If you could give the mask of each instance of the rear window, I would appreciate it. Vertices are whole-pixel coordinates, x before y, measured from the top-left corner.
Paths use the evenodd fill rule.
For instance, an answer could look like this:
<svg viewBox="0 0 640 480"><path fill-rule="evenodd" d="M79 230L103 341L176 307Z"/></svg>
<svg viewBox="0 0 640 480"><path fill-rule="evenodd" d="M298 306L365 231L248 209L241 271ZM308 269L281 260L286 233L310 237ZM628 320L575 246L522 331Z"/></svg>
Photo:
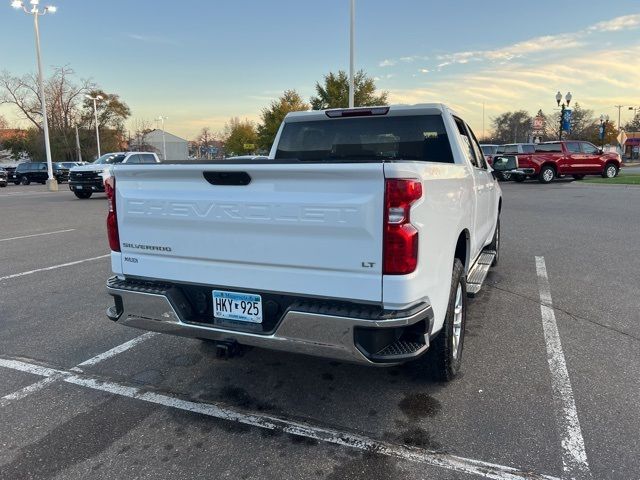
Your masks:
<svg viewBox="0 0 640 480"><path fill-rule="evenodd" d="M324 161L413 160L434 162L453 163L453 157L441 115L421 115L419 116L402 116L347 118L295 122L285 123L276 153L275 159L297 159L303 161Z"/></svg>
<svg viewBox="0 0 640 480"><path fill-rule="evenodd" d="M562 148L560 143L551 143L547 144L540 144L536 145L535 150L537 152L547 152L560 153L562 152Z"/></svg>

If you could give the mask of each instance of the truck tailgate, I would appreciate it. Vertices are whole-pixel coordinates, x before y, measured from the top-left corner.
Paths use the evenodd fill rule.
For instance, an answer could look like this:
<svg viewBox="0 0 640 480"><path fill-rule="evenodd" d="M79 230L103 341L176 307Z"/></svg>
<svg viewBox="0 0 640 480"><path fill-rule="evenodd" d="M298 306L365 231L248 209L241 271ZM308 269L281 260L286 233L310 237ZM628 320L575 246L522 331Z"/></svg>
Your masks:
<svg viewBox="0 0 640 480"><path fill-rule="evenodd" d="M382 163L328 164L257 163L253 164L205 164L130 166L115 169L117 218L122 252L122 271L126 275L233 288L237 291L250 290L278 292L378 302L382 301L382 247L384 188L384 176ZM247 185L241 185L247 177L251 179Z"/></svg>

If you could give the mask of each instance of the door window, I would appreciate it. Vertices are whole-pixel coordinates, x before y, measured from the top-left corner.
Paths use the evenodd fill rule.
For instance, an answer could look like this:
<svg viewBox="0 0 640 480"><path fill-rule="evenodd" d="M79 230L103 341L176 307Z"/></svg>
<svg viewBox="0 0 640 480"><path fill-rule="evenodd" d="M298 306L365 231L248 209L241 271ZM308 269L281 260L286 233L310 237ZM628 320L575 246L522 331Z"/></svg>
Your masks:
<svg viewBox="0 0 640 480"><path fill-rule="evenodd" d="M141 163L146 164L154 164L156 163L154 155L150 154L142 154L138 156L140 156L142 160L141 159Z"/></svg>
<svg viewBox="0 0 640 480"><path fill-rule="evenodd" d="M463 143L463 151L465 155L473 166L480 168L478 162L472 143L471 139L464 125L463 121L456 117L454 119Z"/></svg>
<svg viewBox="0 0 640 480"><path fill-rule="evenodd" d="M587 154L594 155L599 153L599 149L597 148L593 145L587 142L581 142L582 149L583 153Z"/></svg>
<svg viewBox="0 0 640 480"><path fill-rule="evenodd" d="M468 125L469 124L465 124L465 125L470 136L471 140L472 147L476 156L478 160L479 167L485 169L487 168L485 157L482 153L481 148L477 139L474 133Z"/></svg>
<svg viewBox="0 0 640 480"><path fill-rule="evenodd" d="M140 159L140 155L136 154L135 155L131 155L126 161L126 164L137 164L141 163Z"/></svg>
<svg viewBox="0 0 640 480"><path fill-rule="evenodd" d="M580 143L578 142L567 142L566 144L567 150L571 153L581 153L580 147Z"/></svg>

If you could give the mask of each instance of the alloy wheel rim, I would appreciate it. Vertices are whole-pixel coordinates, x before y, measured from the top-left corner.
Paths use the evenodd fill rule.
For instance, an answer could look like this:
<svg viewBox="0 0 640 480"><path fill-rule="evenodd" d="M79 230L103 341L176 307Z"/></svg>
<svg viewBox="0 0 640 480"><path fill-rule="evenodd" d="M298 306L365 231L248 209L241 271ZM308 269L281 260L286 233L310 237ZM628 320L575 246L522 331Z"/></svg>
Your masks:
<svg viewBox="0 0 640 480"><path fill-rule="evenodd" d="M615 175L615 167L611 166L607 169L607 175L609 178L613 178Z"/></svg>
<svg viewBox="0 0 640 480"><path fill-rule="evenodd" d="M553 174L552 170L548 169L544 171L543 178L547 181L551 181L553 178Z"/></svg>
<svg viewBox="0 0 640 480"><path fill-rule="evenodd" d="M452 340L452 354L454 359L459 358L462 332L463 306L463 295L461 283L459 283L457 288L454 306L453 331Z"/></svg>

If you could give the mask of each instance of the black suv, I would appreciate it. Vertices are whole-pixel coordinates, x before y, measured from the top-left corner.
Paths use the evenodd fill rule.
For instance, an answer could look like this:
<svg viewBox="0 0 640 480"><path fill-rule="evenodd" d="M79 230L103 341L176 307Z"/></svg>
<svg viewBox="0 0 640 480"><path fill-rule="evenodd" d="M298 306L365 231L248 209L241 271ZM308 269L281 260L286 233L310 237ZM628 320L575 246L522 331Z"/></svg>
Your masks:
<svg viewBox="0 0 640 480"><path fill-rule="evenodd" d="M11 180L16 185L20 184L24 185L28 185L32 182L37 182L45 184L48 178L47 164L43 162L26 162L18 165L15 170L11 175ZM60 183L68 181L69 174L69 170L54 163L53 166L53 174L55 179Z"/></svg>

